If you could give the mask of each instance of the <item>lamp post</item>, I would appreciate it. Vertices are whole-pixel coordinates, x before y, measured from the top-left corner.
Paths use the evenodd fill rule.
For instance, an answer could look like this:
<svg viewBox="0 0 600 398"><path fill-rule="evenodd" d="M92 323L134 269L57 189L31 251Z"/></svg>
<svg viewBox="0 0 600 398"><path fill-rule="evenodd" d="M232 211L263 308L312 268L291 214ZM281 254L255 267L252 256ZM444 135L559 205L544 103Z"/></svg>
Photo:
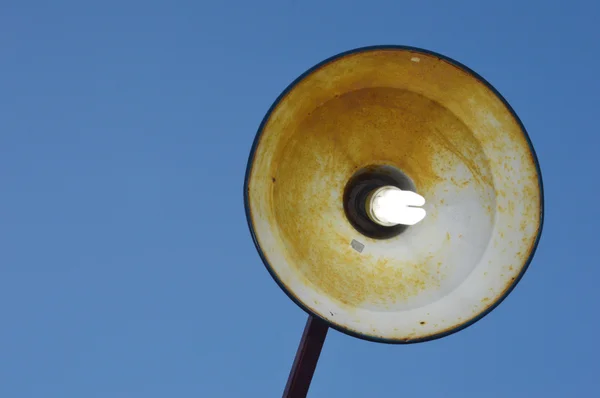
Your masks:
<svg viewBox="0 0 600 398"><path fill-rule="evenodd" d="M417 48L400 46L380 46L355 49L329 58L301 75L279 96L262 121L250 153L244 187L244 199L248 224L260 258L275 281L309 315L283 397L306 397L329 328L370 341L398 344L422 342L447 336L473 324L494 309L512 291L529 266L541 234L543 219L543 192L541 174L534 148L519 118L505 99L484 79L465 66L445 56Z"/></svg>

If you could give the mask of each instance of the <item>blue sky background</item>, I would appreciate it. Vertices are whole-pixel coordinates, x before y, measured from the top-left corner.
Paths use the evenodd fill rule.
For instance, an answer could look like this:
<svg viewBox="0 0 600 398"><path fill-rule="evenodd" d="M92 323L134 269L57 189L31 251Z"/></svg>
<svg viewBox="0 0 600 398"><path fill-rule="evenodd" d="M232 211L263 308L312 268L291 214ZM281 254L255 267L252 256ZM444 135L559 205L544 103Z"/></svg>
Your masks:
<svg viewBox="0 0 600 398"><path fill-rule="evenodd" d="M248 152L260 121L279 93L303 71L327 57L360 46L379 44L411 45L443 53L471 67L492 83L511 103L529 131L541 162L546 192L546 222L538 252L524 279L504 303L476 325L442 340L409 346L391 346L361 341L333 331L328 336L309 396L315 397L593 397L600 387L600 335L598 235L600 185L598 103L600 59L599 3L591 1L327 1L323 0L247 1L1 1L0 8L0 396L4 398L239 397L280 397L306 318L269 277L252 244L244 215L242 187Z"/></svg>

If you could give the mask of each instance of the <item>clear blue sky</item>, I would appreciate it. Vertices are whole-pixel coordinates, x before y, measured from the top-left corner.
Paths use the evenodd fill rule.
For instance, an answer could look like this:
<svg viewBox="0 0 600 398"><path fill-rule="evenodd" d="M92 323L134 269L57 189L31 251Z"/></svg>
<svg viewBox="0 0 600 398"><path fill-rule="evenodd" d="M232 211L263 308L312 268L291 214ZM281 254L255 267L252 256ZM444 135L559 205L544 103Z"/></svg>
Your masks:
<svg viewBox="0 0 600 398"><path fill-rule="evenodd" d="M324 58L355 47L378 44L412 45L443 53L471 67L492 83L511 103L529 131L541 162L546 194L545 230L535 259L521 283L503 304L474 326L442 340L409 346L392 346L366 342L334 332L329 333L311 389L310 397L589 397L598 395L600 319L598 240L600 183L598 103L600 59L599 4L592 1L316 1L51 1L2 0L0 7L0 392L1 398L244 397L280 397L306 318L269 277L250 239L243 208L242 187L248 153L259 123L275 98L294 78Z"/></svg>

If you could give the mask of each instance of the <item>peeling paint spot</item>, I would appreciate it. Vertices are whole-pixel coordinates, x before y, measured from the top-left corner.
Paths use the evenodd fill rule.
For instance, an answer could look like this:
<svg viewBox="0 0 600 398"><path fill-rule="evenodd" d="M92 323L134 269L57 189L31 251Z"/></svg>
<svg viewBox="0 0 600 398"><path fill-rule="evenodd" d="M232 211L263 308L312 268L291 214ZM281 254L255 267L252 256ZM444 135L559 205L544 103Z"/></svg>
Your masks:
<svg viewBox="0 0 600 398"><path fill-rule="evenodd" d="M351 242L351 247L355 250L361 254L364 249L364 244L358 241L353 239Z"/></svg>

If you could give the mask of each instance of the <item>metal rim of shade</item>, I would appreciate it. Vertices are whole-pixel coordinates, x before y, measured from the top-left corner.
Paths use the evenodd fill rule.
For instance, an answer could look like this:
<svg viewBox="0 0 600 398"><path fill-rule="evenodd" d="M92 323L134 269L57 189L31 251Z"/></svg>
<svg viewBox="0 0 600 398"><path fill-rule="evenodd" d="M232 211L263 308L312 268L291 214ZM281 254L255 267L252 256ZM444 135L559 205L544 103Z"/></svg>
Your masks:
<svg viewBox="0 0 600 398"><path fill-rule="evenodd" d="M253 142L248 159L244 180L244 205L246 218L252 239L261 260L271 276L283 292L297 305L308 314L318 318L334 329L347 335L368 341L389 344L411 344L435 340L454 334L476 323L497 308L516 287L527 271L537 249L542 233L544 221L544 195L542 174L537 155L527 130L513 108L494 86L477 73L465 65L449 57L433 51L411 46L399 45L376 45L357 48L339 53L320 62L307 70L290 83L281 93L272 104L261 121ZM521 268L520 272L503 293L487 308L474 317L448 330L439 333L407 340L391 339L372 336L357 332L333 323L312 311L292 294L275 273L265 255L258 241L250 213L249 198L249 182L255 153L265 126L274 110L284 97L300 82L306 77L326 64L349 55L375 50L399 50L410 51L436 57L457 67L476 79L488 88L504 105L519 126L527 143L536 170L540 196L539 228L535 237L528 257Z"/></svg>

